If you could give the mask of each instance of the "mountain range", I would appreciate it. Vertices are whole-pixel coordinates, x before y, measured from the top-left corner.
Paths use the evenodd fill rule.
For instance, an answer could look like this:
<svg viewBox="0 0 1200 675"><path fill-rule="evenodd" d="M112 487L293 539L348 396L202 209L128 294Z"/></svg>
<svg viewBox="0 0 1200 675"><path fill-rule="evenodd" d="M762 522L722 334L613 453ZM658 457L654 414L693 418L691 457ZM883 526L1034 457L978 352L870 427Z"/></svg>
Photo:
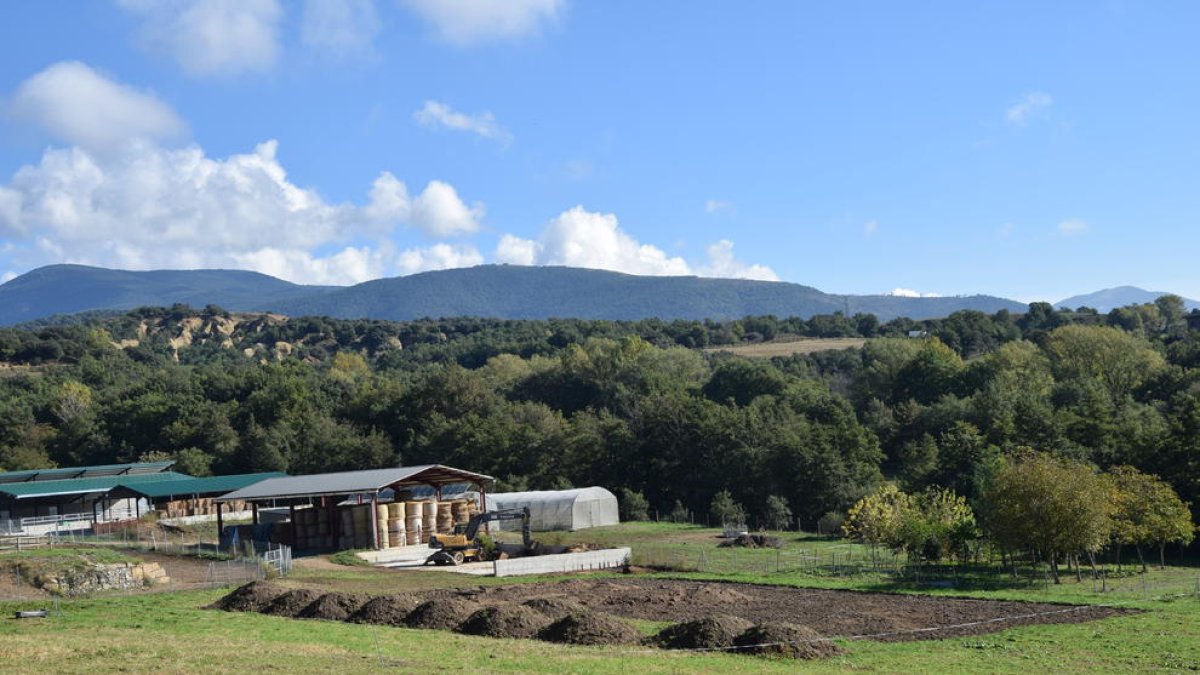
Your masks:
<svg viewBox="0 0 1200 675"><path fill-rule="evenodd" d="M638 276L593 269L488 265L380 279L346 287L298 285L256 272L232 270L184 270L128 271L73 265L53 265L36 269L0 285L0 326L58 315L97 310L124 310L142 306L168 306L179 302L197 307L213 304L234 311L259 311L298 315L405 320L427 317L474 316L513 319L567 318L633 320L654 317L666 319L731 319L749 315L808 316L837 312L874 314L884 321L903 316L918 319L942 317L963 309L1024 312L1026 304L987 295L918 298L886 295L837 295L794 283L690 277ZM1093 306L1084 295L1063 302Z"/></svg>
<svg viewBox="0 0 1200 675"><path fill-rule="evenodd" d="M1165 292L1149 291L1131 286L1120 286L1094 292L1089 294L1073 296L1056 303L1055 307L1074 309L1081 307L1089 307L1106 314L1113 309L1133 304L1153 303L1158 297L1169 294ZM1200 301L1184 298L1184 304L1187 309L1200 309Z"/></svg>

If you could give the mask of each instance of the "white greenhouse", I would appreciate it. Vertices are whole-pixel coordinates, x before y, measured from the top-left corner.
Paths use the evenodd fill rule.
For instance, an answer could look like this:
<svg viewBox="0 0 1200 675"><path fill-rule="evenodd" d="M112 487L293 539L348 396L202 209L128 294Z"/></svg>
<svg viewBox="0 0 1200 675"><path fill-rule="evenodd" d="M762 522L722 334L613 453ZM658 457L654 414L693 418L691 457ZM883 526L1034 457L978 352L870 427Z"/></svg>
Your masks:
<svg viewBox="0 0 1200 675"><path fill-rule="evenodd" d="M575 489L552 491L537 491L487 494L487 510L494 510L529 507L531 515L531 529L535 531L576 530L619 523L618 504L616 497L606 489L599 486ZM499 524L503 530L520 530L520 521L505 521Z"/></svg>

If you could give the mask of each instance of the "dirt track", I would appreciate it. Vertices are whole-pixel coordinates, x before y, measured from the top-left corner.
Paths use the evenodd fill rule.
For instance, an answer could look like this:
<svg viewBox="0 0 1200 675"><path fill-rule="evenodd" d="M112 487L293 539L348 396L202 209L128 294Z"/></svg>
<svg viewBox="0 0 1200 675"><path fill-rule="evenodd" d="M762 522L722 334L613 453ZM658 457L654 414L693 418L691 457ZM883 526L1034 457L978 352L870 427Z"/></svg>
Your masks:
<svg viewBox="0 0 1200 675"><path fill-rule="evenodd" d="M881 641L910 641L989 633L1021 625L1085 622L1128 613L1124 610L1100 607L934 597L793 588L774 586L713 582L634 578L615 580L580 579L554 583L537 583L424 592L419 595L429 599L457 597L490 604L554 597L569 598L594 610L629 618L662 621L683 621L720 613L738 616L754 622L788 622L810 627L822 635L831 637L868 636Z"/></svg>

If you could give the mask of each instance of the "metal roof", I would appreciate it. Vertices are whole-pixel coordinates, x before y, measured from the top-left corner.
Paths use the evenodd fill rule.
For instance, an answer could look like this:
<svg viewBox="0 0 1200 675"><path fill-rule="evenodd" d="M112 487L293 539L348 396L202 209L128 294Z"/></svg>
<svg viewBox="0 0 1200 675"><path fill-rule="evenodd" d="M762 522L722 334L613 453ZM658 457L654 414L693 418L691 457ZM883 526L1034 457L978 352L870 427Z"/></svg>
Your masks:
<svg viewBox="0 0 1200 675"><path fill-rule="evenodd" d="M170 482L193 478L189 475L173 472L109 476L89 478L4 484L0 484L0 496L7 496L16 499L24 499L106 492L120 484L132 485L159 482Z"/></svg>
<svg viewBox="0 0 1200 675"><path fill-rule="evenodd" d="M171 497L182 497L222 495L231 491L246 487L267 479L288 476L283 472L265 472L260 473L190 478L176 480L127 484L123 482L113 488L110 494L115 496L122 495L138 496L156 499Z"/></svg>
<svg viewBox="0 0 1200 675"><path fill-rule="evenodd" d="M373 493L388 487L400 487L410 485L438 485L467 482L487 485L495 480L490 476L439 465L423 465L417 466L271 478L219 497L217 501L245 500L250 501L347 495L359 493Z"/></svg>
<svg viewBox="0 0 1200 675"><path fill-rule="evenodd" d="M164 472L176 463L172 461L102 465L0 472L0 484L41 481L49 481L122 475L122 476Z"/></svg>

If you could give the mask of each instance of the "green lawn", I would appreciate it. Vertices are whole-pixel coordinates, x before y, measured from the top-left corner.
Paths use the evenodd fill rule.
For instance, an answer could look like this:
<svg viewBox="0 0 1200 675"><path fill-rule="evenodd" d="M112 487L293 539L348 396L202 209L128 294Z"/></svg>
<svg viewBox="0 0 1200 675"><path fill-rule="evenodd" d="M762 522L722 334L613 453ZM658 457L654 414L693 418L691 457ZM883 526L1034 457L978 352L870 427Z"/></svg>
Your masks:
<svg viewBox="0 0 1200 675"><path fill-rule="evenodd" d="M110 672L114 671L225 672L269 669L308 672L398 670L500 672L848 672L1127 672L1200 670L1200 599L1194 594L1199 572L1194 568L1180 567L1150 571L1142 593L1132 585L1103 595L1094 591L1091 582L1031 587L960 590L888 583L869 576L818 576L794 572L684 575L692 577L804 586L1043 601L1112 604L1137 608L1144 612L1085 624L1019 627L988 635L908 643L844 642L850 653L824 662L779 662L741 655L676 653L625 648L568 647L535 641L494 640L442 632L295 620L201 609L226 591L218 590L102 597L61 603L62 614L43 620L0 619L0 671ZM373 592L395 592L407 588L533 581L537 579L489 580L445 573L404 573L347 567L298 570L286 583ZM566 536L606 544L716 546L709 530L650 524L632 524ZM788 546L830 549L845 544L791 534ZM46 606L45 601L0 604L0 616L11 617L13 610ZM657 626L640 621L637 626L648 633Z"/></svg>

